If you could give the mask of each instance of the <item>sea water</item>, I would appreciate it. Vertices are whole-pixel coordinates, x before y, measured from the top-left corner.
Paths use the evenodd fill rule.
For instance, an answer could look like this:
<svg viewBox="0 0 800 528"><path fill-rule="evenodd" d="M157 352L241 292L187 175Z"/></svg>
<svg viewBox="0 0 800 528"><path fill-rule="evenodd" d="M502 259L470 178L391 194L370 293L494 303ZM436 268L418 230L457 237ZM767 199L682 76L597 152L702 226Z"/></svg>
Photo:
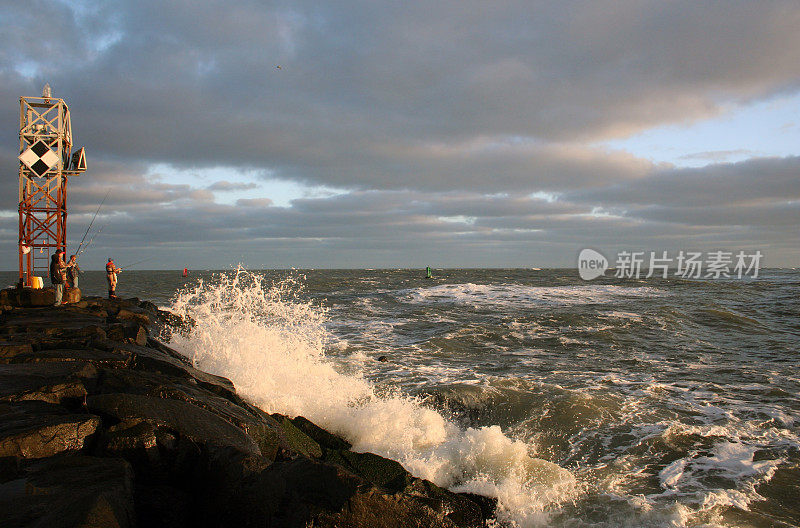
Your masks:
<svg viewBox="0 0 800 528"><path fill-rule="evenodd" d="M178 271L131 271L121 276L117 294L152 300L198 322L190 333L173 337L172 345L191 358L198 367L231 378L241 394L265 410L303 416L347 438L357 450L374 452L400 461L411 473L457 491L469 491L497 497L499 526L741 526L800 526L800 271L766 270L755 280L579 279L575 270L434 270L434 279L426 279L424 270L340 270L196 272L183 279ZM82 284L85 294L103 294L102 273L86 272Z"/></svg>

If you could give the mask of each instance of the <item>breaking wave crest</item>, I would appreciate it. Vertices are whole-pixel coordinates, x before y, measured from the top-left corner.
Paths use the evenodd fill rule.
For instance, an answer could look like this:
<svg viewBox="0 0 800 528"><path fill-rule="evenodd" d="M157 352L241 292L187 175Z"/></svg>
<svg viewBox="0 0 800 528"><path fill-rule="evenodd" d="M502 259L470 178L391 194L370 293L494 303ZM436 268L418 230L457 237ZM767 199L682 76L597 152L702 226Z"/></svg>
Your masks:
<svg viewBox="0 0 800 528"><path fill-rule="evenodd" d="M263 276L241 269L179 292L170 310L180 315L191 317L196 323L189 333L173 335L172 344L202 369L231 379L241 394L266 411L305 417L351 441L354 450L373 452L399 461L414 475L457 491L469 491L498 498L498 520L516 526L538 526L547 523L550 516L579 493L579 487L571 473L557 465L536 457L535 446L509 437L496 425L480 427L463 427L436 410L422 404L421 399L401 393L397 388L379 388L350 367L346 372L325 355L325 345L329 337L325 329L326 313L324 308L300 299L301 280L291 276L278 283L268 285Z"/></svg>

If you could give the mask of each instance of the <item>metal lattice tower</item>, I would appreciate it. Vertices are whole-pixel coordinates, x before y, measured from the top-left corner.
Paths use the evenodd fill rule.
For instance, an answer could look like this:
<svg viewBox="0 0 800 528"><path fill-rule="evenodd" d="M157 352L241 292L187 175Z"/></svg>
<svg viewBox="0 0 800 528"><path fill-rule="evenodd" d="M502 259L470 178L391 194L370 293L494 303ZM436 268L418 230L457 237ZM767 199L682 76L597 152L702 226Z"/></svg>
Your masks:
<svg viewBox="0 0 800 528"><path fill-rule="evenodd" d="M47 84L42 97L20 97L19 168L19 277L22 286L31 286L31 278L38 275L44 277L48 276L51 251L66 249L67 185L69 177L78 175L86 169L84 149L80 149L72 156L72 135L69 109L64 100L50 97L50 89Z"/></svg>

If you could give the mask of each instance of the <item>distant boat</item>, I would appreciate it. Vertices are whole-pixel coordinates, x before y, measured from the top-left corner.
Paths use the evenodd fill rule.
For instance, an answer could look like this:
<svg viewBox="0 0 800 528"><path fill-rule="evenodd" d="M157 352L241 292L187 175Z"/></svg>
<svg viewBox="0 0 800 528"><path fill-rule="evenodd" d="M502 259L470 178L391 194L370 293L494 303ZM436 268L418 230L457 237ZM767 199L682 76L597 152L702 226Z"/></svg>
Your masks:
<svg viewBox="0 0 800 528"><path fill-rule="evenodd" d="M535 267L531 268L529 268L533 271L541 271L541 268Z"/></svg>
<svg viewBox="0 0 800 528"><path fill-rule="evenodd" d="M187 277L189 273L188 268L184 268L182 273L182 277Z"/></svg>

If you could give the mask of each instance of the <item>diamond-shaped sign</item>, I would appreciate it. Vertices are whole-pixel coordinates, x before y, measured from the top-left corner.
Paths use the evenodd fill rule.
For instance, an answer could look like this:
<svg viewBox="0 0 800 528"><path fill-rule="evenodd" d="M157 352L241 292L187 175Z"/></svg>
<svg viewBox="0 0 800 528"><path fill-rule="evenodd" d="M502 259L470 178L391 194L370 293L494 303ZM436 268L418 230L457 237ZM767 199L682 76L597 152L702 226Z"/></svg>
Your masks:
<svg viewBox="0 0 800 528"><path fill-rule="evenodd" d="M19 160L38 176L41 177L58 162L58 155L44 142L39 140L26 150L19 156Z"/></svg>

